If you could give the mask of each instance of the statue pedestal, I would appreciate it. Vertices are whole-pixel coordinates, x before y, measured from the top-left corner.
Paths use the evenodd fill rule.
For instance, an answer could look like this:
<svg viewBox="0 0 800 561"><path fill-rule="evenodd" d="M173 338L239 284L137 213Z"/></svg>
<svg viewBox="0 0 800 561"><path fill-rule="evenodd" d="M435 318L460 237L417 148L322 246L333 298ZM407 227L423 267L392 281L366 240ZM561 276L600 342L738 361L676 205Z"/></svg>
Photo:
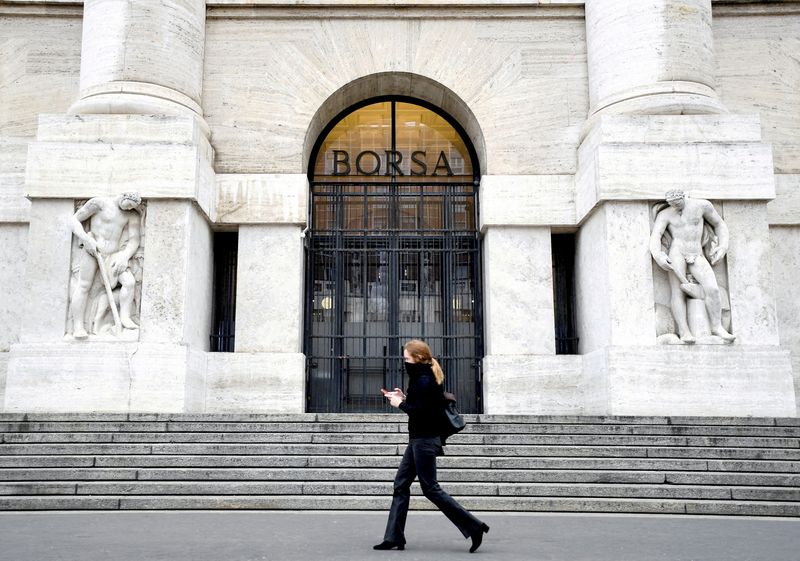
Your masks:
<svg viewBox="0 0 800 561"><path fill-rule="evenodd" d="M303 413L305 405L305 356L301 353L209 353L178 344L83 341L65 341L58 343L22 343L11 346L5 390L5 412L57 412L262 413Z"/></svg>
<svg viewBox="0 0 800 561"><path fill-rule="evenodd" d="M584 356L586 414L696 416L795 416L796 409L790 352L775 346L683 345L656 347L609 347Z"/></svg>
<svg viewBox="0 0 800 561"><path fill-rule="evenodd" d="M203 406L206 353L193 350L185 345L108 342L75 341L56 343L23 343L12 345L6 383L4 412L122 412L139 411L182 412L201 411Z"/></svg>

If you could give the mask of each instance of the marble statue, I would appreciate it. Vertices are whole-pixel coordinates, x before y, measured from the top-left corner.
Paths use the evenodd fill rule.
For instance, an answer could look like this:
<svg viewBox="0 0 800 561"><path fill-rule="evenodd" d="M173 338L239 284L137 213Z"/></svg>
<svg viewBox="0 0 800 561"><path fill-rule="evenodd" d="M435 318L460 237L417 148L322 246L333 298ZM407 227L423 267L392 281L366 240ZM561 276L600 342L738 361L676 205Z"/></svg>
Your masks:
<svg viewBox="0 0 800 561"><path fill-rule="evenodd" d="M727 253L729 236L727 227L709 200L689 198L682 190L671 190L665 194L666 204L656 215L649 246L653 258L661 269L667 271L671 290L670 306L680 340L684 344L694 344L699 334L693 332L690 326L691 315L695 309L704 310L711 334L726 343L731 343L736 339L722 325L722 306L719 286L712 266L719 262ZM692 306L692 300L702 302L703 306Z"/></svg>
<svg viewBox="0 0 800 561"><path fill-rule="evenodd" d="M141 197L136 193L124 193L115 197L96 197L89 200L79 208L71 218L72 231L78 240L79 248L76 258L76 276L70 304L70 314L72 322L72 334L75 339L84 339L88 337L87 318L91 334L99 334L109 310L113 319L113 332L117 337L125 330L134 330L139 328L132 318L137 282L141 282L142 256L141 246L144 211Z"/></svg>

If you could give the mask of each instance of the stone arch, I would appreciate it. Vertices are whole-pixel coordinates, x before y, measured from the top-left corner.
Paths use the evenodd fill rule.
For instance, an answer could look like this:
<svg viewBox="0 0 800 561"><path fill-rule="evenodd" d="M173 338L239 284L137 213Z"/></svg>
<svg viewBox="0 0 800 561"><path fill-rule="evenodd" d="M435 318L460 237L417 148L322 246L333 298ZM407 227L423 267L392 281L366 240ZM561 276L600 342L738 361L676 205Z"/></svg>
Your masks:
<svg viewBox="0 0 800 561"><path fill-rule="evenodd" d="M449 88L427 77L407 72L382 72L361 77L345 85L328 97L312 117L304 139L302 167L303 173L307 173L312 150L319 136L332 119L350 107L366 99L382 96L395 95L416 98L434 105L449 114L462 126L475 150L481 175L486 172L486 161L485 140L480 126L474 114L463 100Z"/></svg>

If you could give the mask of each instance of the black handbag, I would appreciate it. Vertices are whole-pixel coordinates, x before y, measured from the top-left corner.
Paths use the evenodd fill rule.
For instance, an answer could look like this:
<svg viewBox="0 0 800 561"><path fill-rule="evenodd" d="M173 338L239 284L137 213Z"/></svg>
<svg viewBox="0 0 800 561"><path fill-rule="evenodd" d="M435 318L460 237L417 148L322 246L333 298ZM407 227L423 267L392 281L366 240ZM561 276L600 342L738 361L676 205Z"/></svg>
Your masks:
<svg viewBox="0 0 800 561"><path fill-rule="evenodd" d="M447 438L459 432L465 428L466 423L458 409L455 395L448 392L444 392L444 404L440 434L442 445L444 445Z"/></svg>

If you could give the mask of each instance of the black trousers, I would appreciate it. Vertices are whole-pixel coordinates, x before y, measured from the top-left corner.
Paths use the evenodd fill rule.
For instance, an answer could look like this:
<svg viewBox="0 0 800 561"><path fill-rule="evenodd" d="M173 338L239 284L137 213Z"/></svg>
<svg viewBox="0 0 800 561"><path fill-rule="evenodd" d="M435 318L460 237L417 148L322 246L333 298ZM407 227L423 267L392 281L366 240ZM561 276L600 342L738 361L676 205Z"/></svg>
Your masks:
<svg viewBox="0 0 800 561"><path fill-rule="evenodd" d="M413 481L418 476L423 493L459 530L467 538L481 529L482 523L441 488L437 481L436 472L436 457L442 450L440 438L414 438L410 439L395 477L393 499L383 540L399 543L406 543L404 532L410 499L410 488Z"/></svg>

